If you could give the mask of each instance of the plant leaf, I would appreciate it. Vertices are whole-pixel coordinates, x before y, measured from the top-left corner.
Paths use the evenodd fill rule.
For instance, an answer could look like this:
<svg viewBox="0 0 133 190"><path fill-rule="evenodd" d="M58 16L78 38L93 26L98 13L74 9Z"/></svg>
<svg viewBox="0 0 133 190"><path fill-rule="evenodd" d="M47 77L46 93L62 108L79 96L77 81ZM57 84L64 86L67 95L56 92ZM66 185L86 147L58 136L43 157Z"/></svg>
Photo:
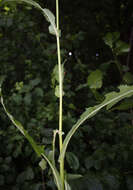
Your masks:
<svg viewBox="0 0 133 190"><path fill-rule="evenodd" d="M103 75L101 71L97 69L96 71L91 72L89 76L88 77L87 82L90 88L93 89L98 89L102 87L102 81Z"/></svg>
<svg viewBox="0 0 133 190"><path fill-rule="evenodd" d="M25 3L33 6L41 11L48 22L50 22L49 31L51 34L58 36L60 36L58 31L57 30L55 22L55 17L51 11L45 8L44 9L36 2L32 0L18 0L20 1L16 0L6 0L2 2L2 4L10 2Z"/></svg>
<svg viewBox="0 0 133 190"><path fill-rule="evenodd" d="M107 45L112 49L113 48L113 44L120 38L120 33L118 32L114 32L112 33L108 32L103 39L106 45Z"/></svg>
<svg viewBox="0 0 133 190"><path fill-rule="evenodd" d="M127 110L133 108L133 100L128 99L124 101L119 105L117 106L112 108L111 111L118 110Z"/></svg>
<svg viewBox="0 0 133 190"><path fill-rule="evenodd" d="M129 52L130 51L130 47L129 44L126 43L120 40L116 43L116 47L115 50L117 55L119 55L123 53Z"/></svg>
<svg viewBox="0 0 133 190"><path fill-rule="evenodd" d="M53 70L51 78L52 78L51 82L52 80L52 87L54 87L56 82L59 84L59 69L57 64L56 64ZM61 65L62 69L62 82L64 79L64 64Z"/></svg>
<svg viewBox="0 0 133 190"><path fill-rule="evenodd" d="M70 167L71 168L75 170L77 170L79 167L79 161L77 157L76 157L74 153L70 152L67 152L66 155L66 159Z"/></svg>
<svg viewBox="0 0 133 190"><path fill-rule="evenodd" d="M127 84L132 84L133 82L133 76L130 72L126 72L123 77L123 79L126 83Z"/></svg>
<svg viewBox="0 0 133 190"><path fill-rule="evenodd" d="M60 96L59 86L58 84L55 88L55 96L59 98ZM63 94L62 93L63 97L65 93L64 92L64 91L62 92Z"/></svg>
<svg viewBox="0 0 133 190"><path fill-rule="evenodd" d="M39 163L39 165L43 171L44 170L46 169L46 162L43 158Z"/></svg>
<svg viewBox="0 0 133 190"><path fill-rule="evenodd" d="M50 22L51 25L49 27L49 32L54 35L59 36L59 32L57 30L55 23L55 17L52 12L48 9L44 8L45 9L42 9L44 16L48 22Z"/></svg>
<svg viewBox="0 0 133 190"><path fill-rule="evenodd" d="M37 145L33 138L32 138L24 128L21 123L14 118L9 112L6 108L4 104L4 103L1 91L0 89L1 101L1 103L7 115L15 126L17 127L20 132L24 135L31 145L33 149L37 154L39 156L41 156L41 153L44 153L44 146L41 146Z"/></svg>
<svg viewBox="0 0 133 190"><path fill-rule="evenodd" d="M71 190L71 188L67 181L65 179L65 190Z"/></svg>
<svg viewBox="0 0 133 190"><path fill-rule="evenodd" d="M25 171L26 179L27 180L33 180L34 178L34 173L32 168L30 167L29 166L26 172Z"/></svg>
<svg viewBox="0 0 133 190"><path fill-rule="evenodd" d="M66 175L67 181L72 180L74 180L84 177L80 174L73 174L67 173Z"/></svg>
<svg viewBox="0 0 133 190"><path fill-rule="evenodd" d="M127 98L133 95L133 86L121 85L120 87L119 85L119 90L121 91L117 92L111 92L105 95L106 98L103 103L107 105L106 110L107 108L107 110L111 108L117 103L121 100L125 98Z"/></svg>
<svg viewBox="0 0 133 190"><path fill-rule="evenodd" d="M113 44L113 38L112 33L107 33L105 37L103 39L106 45L108 45L112 50Z"/></svg>
<svg viewBox="0 0 133 190"><path fill-rule="evenodd" d="M41 154L43 158L47 161L52 170L53 174L54 175L56 184L58 188L58 190L62 190L63 189L62 186L61 179L59 173L56 168L52 163L47 157L46 155L42 153L43 154Z"/></svg>
<svg viewBox="0 0 133 190"><path fill-rule="evenodd" d="M63 144L62 151L59 157L59 162L63 159L64 159L67 147L70 140L73 135L79 127L82 124L89 118L93 117L99 111L104 107L106 107L107 111L109 109L118 102L124 98L127 98L133 95L133 86L122 85L120 86L119 87L120 92L111 92L105 95L105 98L103 102L98 105L88 108L86 110L80 117L80 118L77 122L71 129L68 133L65 139Z"/></svg>
<svg viewBox="0 0 133 190"><path fill-rule="evenodd" d="M55 96L59 98L60 97L59 86L58 84L55 89Z"/></svg>
<svg viewBox="0 0 133 190"><path fill-rule="evenodd" d="M1 90L0 88L1 102L1 103L7 115L15 126L19 129L20 132L24 135L31 145L34 150L37 154L39 156L41 156L47 161L51 168L53 172L53 174L55 178L57 186L59 190L62 190L62 185L59 174L57 170L51 162L44 153L44 146L40 146L36 144L36 143L33 139L24 128L20 122L14 119L14 118L9 112L6 108L4 104L2 95ZM42 167L42 162L40 166ZM44 167L44 162L43 164L43 169Z"/></svg>
<svg viewBox="0 0 133 190"><path fill-rule="evenodd" d="M41 6L36 2L32 0L18 0L20 1L16 0L6 0L0 3L3 4L10 2L8 3L15 1L13 2L22 3L23 2L33 6L38 9L41 10L42 10Z"/></svg>

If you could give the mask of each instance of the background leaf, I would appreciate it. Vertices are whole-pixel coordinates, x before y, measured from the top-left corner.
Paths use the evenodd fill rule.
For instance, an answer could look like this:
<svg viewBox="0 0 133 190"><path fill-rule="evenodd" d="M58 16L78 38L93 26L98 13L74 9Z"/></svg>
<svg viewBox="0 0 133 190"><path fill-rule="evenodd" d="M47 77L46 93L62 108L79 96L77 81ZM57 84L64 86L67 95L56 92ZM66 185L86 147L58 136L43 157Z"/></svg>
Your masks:
<svg viewBox="0 0 133 190"><path fill-rule="evenodd" d="M98 89L102 87L102 81L103 75L101 71L97 69L96 71L91 72L91 73L88 77L87 82L90 88L93 89Z"/></svg>
<svg viewBox="0 0 133 190"><path fill-rule="evenodd" d="M23 2L33 6L41 11L48 22L50 22L51 26L50 24L49 31L50 33L57 36L59 35L57 30L56 28L55 21L55 17L51 11L45 8L43 9L37 2L30 0L19 0L21 1L13 0L8 0L1 2L4 3L15 2L19 3Z"/></svg>
<svg viewBox="0 0 133 190"><path fill-rule="evenodd" d="M123 80L128 84L132 84L133 82L133 76L130 72L126 72L123 77Z"/></svg>
<svg viewBox="0 0 133 190"><path fill-rule="evenodd" d="M76 170L79 168L79 162L78 158L74 155L75 154L71 152L67 152L66 155L66 159L68 163L70 168Z"/></svg>
<svg viewBox="0 0 133 190"><path fill-rule="evenodd" d="M116 49L115 47L116 51L115 49L117 55L121 55L120 54L129 52L130 48L129 44L126 43L122 41L118 41L116 44Z"/></svg>

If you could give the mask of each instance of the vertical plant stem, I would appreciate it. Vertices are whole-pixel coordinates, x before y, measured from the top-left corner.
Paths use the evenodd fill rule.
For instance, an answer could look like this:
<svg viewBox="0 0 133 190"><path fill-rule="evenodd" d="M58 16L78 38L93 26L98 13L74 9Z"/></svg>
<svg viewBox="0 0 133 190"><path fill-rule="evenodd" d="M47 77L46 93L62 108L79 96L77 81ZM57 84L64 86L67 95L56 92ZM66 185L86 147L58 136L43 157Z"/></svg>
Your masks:
<svg viewBox="0 0 133 190"><path fill-rule="evenodd" d="M57 37L57 47L58 61L59 77L59 96L60 94L59 99L59 146L60 152L61 154L63 142L62 137L62 114L63 116L62 112L62 108L63 96L63 84L62 73L61 58L60 46L59 31L60 30L59 27L59 0L56 0L56 22L58 34ZM61 178L63 190L64 188L64 161L63 159L60 163L60 176Z"/></svg>

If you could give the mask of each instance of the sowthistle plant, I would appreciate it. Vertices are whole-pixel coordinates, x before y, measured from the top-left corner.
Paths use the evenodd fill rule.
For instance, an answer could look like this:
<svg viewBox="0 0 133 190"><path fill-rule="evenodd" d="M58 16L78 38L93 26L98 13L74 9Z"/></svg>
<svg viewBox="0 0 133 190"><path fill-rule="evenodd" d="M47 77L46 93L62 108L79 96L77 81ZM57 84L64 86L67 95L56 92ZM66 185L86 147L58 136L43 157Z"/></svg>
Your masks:
<svg viewBox="0 0 133 190"><path fill-rule="evenodd" d="M59 85L56 89L56 93L58 94L59 100L59 125L58 129L54 131L52 147L51 156L46 156L44 146L38 145L28 133L24 128L21 123L14 118L9 112L5 106L3 99L2 93L0 88L1 103L7 115L12 122L25 137L29 142L36 153L41 159L39 165L42 169L43 170L45 169L46 161L48 163L52 171L54 178L54 180L58 190L71 190L71 188L67 181L67 174L64 168L64 161L67 148L70 141L72 137L79 127L88 119L94 116L95 115L104 107L108 110L122 99L127 98L133 95L133 86L122 85L118 87L119 91L120 92L111 92L105 95L105 97L104 101L99 104L92 107L87 108L80 117L76 123L70 130L63 141L63 135L62 120L63 114L62 116L63 100L63 65L61 62L60 41L61 32L59 26L59 4L58 0L56 0L56 19L53 13L49 10L45 8L42 8L39 4L32 0L9 0L2 2L5 3L13 2L20 3L25 3L32 6L36 8L42 13L45 18L50 24L48 29L49 29L50 34L55 35L57 43L58 66L58 79ZM59 164L59 170L58 170L55 158L55 140L57 134L59 137L59 156L58 160ZM76 176L81 177L81 174Z"/></svg>

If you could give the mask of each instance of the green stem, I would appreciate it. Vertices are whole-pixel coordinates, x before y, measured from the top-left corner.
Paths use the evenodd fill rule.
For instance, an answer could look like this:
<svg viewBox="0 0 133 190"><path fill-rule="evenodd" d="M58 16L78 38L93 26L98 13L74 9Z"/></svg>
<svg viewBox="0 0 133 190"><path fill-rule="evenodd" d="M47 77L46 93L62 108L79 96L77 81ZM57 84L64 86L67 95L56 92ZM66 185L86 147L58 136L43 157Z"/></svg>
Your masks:
<svg viewBox="0 0 133 190"><path fill-rule="evenodd" d="M59 0L56 0L56 25L58 31L59 29Z"/></svg>
<svg viewBox="0 0 133 190"><path fill-rule="evenodd" d="M62 107L63 97L62 99L63 95L63 84L62 73L61 58L60 46L59 31L59 2L60 1L56 0L56 22L58 34L59 35L55 38L57 38L57 47L58 61L59 77L59 96L60 94L59 101L59 146L60 152L61 154L63 142L62 137L62 132L63 134L62 129ZM63 159L60 163L60 176L61 178L63 190L64 188L64 161Z"/></svg>

